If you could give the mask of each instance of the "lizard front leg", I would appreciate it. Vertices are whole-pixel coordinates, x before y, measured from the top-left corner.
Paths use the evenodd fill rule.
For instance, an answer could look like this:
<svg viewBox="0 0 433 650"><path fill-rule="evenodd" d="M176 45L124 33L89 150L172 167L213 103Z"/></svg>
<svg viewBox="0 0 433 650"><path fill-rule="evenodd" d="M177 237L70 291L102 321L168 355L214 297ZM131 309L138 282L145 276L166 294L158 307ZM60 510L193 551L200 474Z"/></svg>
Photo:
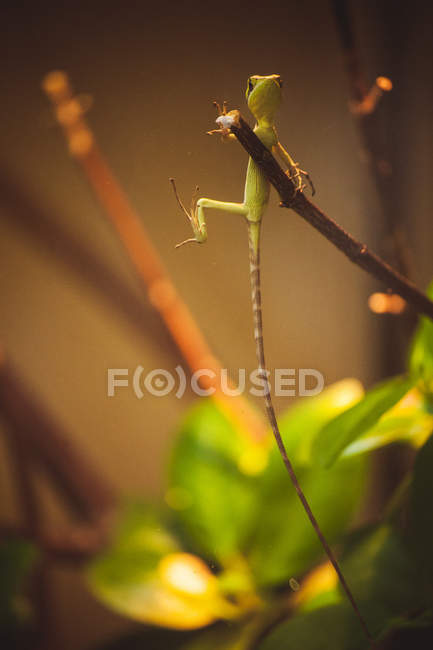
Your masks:
<svg viewBox="0 0 433 650"><path fill-rule="evenodd" d="M217 209L234 214L242 215L246 217L248 213L248 208L242 203L226 202L204 198L197 199L198 191L198 186L193 195L190 211L187 210L178 195L174 179L169 179L172 184L177 201L181 209L186 216L193 230L194 236L176 245L176 249L186 243L204 243L207 239L207 229L204 211L205 208Z"/></svg>

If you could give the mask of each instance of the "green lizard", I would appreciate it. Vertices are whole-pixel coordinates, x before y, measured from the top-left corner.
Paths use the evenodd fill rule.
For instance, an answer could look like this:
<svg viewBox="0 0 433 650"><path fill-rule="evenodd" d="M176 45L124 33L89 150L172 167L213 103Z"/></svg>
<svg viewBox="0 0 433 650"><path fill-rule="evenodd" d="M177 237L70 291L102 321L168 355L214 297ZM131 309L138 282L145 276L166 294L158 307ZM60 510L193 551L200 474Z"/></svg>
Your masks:
<svg viewBox="0 0 433 650"><path fill-rule="evenodd" d="M178 247L190 242L203 243L207 240L207 232L204 209L217 209L243 216L248 225L251 290L251 295L254 323L254 334L258 364L258 374L262 381L267 414L272 430L283 460L299 498L311 523L314 528L325 551L337 574L349 600L369 640L372 641L372 637L334 555L325 538L302 490L288 456L279 430L271 397L270 386L265 361L263 337L260 279L260 237L261 221L269 201L270 183L260 168L250 156L248 164L243 203L226 202L205 198L197 199L198 187L194 195L190 211L185 208L178 195L173 178L171 180L178 203L190 222L194 236L177 245ZM286 172L295 184L296 191L303 191L302 176L307 178L314 194L314 188L307 173L303 171L279 142L273 119L282 99L282 83L279 74L265 76L255 75L248 79L246 94L248 106L256 120L254 131L265 146L274 154L278 156L287 168ZM224 139L236 139L230 132L233 117L227 112L225 102L222 108L215 102L219 115L216 121L220 127L208 133L220 133Z"/></svg>

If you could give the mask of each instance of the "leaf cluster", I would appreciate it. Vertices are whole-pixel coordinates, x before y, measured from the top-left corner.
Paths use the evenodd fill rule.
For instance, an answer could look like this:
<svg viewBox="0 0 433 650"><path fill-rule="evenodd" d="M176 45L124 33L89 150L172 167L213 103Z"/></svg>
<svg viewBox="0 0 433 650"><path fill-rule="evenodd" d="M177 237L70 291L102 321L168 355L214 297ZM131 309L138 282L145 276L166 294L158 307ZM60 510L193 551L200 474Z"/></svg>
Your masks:
<svg viewBox="0 0 433 650"><path fill-rule="evenodd" d="M299 503L272 438L259 443L251 440L228 419L214 401L202 400L186 414L177 431L167 475L164 497L160 504L126 501L112 545L90 563L85 572L90 588L97 598L120 614L144 624L143 631L108 646L116 649L172 648L180 650L250 650L325 649L360 650L369 646L330 566L324 561L323 551ZM430 647L433 633L433 518L430 511L433 494L433 322L422 318L411 344L406 375L389 378L365 393L357 379L345 379L325 389L318 397L304 398L280 416L279 426L288 452L305 493L329 543L338 545L341 565L362 612L382 648ZM368 485L371 451L390 444L406 444L417 450L414 465L399 487L382 522L353 526Z"/></svg>

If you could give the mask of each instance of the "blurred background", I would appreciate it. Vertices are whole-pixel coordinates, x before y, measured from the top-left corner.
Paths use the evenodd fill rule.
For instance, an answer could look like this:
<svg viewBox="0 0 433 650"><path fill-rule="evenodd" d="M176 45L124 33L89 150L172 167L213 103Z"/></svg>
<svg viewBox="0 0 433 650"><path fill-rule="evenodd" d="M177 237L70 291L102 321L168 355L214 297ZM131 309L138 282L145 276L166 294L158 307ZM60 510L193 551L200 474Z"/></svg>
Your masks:
<svg viewBox="0 0 433 650"><path fill-rule="evenodd" d="M114 397L107 397L107 368L174 369L179 363L189 372L178 349L142 287L130 261L77 161L70 153L41 82L51 70L64 70L88 111L85 116L103 156L131 202L181 296L193 314L213 353L236 379L237 369L256 367L251 325L246 231L242 221L218 212L209 214L207 245L175 250L175 244L191 235L167 180L173 176L186 203L197 184L202 195L228 201L242 200L246 155L239 145L227 145L205 135L215 121L212 100L228 100L230 109L238 107L249 120L244 93L248 75L279 73L284 81L284 103L277 118L280 141L315 181L317 204L347 230L400 269L424 290L433 273L431 213L432 135L432 4L424 2L282 2L222 4L199 2L157 3L129 2L77 2L72 4L12 3L4 9L1 28L2 92L0 131L0 342L15 373L116 493L160 496L174 427L194 399L194 395L136 398L131 388L118 388ZM367 307L370 294L387 289L356 267L295 214L278 208L278 198L274 192L263 227L262 264L265 338L269 367L316 368L328 384L345 377L357 377L367 386L402 367L411 316L377 315ZM61 648L84 648L113 635L127 624L91 599L75 569L52 568L53 618ZM379 74L391 78L394 88L381 98L374 114L361 119L353 109L354 81L347 52L350 40L341 22L341 6L347 5L356 40L358 59L368 88ZM1 517L11 521L18 517L9 453L1 436ZM59 523L65 517L53 490L41 474L37 485L47 521ZM278 412L287 406L288 399L276 399Z"/></svg>

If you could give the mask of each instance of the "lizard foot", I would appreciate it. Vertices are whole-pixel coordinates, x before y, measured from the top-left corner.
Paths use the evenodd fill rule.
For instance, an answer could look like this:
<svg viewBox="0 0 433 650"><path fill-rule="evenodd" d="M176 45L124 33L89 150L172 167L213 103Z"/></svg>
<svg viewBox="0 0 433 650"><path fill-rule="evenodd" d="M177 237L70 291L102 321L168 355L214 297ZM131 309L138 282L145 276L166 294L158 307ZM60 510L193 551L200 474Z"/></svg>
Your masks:
<svg viewBox="0 0 433 650"><path fill-rule="evenodd" d="M315 193L315 188L311 179L309 173L301 169L300 168L298 163L296 163L286 172L290 180L292 180L295 185L295 192L303 192L306 186L302 181L302 177L306 178L311 189L312 195L316 194Z"/></svg>
<svg viewBox="0 0 433 650"><path fill-rule="evenodd" d="M178 194L174 179L170 177L170 181L172 185L177 202L182 211L186 216L193 230L195 237L186 239L175 246L177 248L187 243L202 243L203 239L201 236L201 232L198 220L198 213L197 204L199 187L197 185L192 197L190 210L188 211L185 207Z"/></svg>
<svg viewBox="0 0 433 650"><path fill-rule="evenodd" d="M207 132L208 135L219 134L221 135L223 141L225 141L234 138L233 134L231 134L230 127L233 123L233 119L231 115L227 110L227 102L223 101L222 107L218 102L214 101L213 103L217 111L217 117L216 122L221 128L211 130Z"/></svg>

